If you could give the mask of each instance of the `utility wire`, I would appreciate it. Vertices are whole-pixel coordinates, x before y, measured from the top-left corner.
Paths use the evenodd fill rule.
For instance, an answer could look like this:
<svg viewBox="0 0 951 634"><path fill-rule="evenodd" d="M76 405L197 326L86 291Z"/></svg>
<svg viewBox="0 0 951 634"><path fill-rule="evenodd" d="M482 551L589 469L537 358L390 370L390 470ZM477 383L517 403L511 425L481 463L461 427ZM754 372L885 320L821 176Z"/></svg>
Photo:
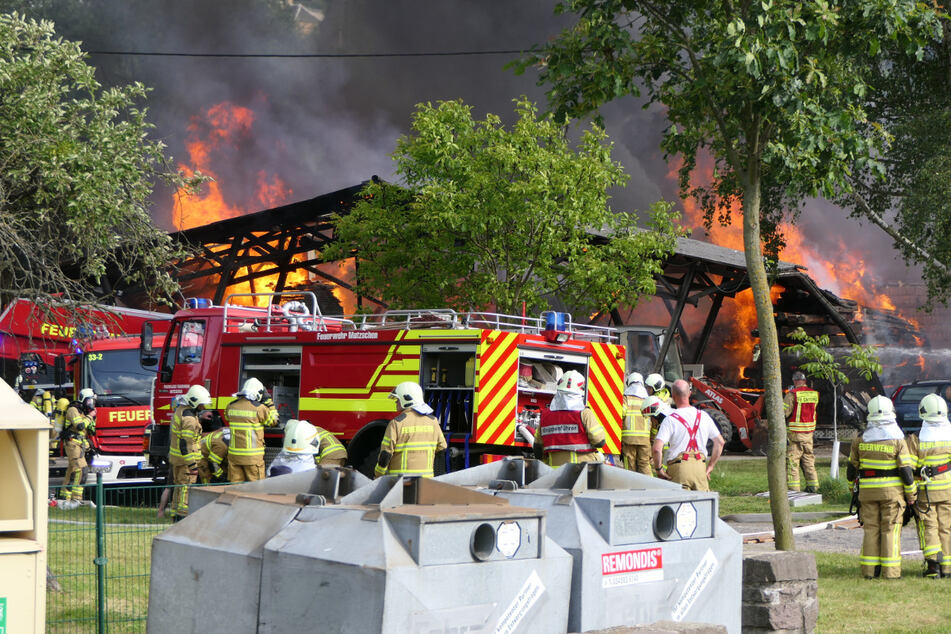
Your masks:
<svg viewBox="0 0 951 634"><path fill-rule="evenodd" d="M466 51L444 51L389 53L303 53L299 54L287 53L206 53L184 52L138 51L115 51L111 50L95 51L86 51L91 55L130 56L206 58L387 58L410 57L455 57L524 54L526 50L512 50Z"/></svg>

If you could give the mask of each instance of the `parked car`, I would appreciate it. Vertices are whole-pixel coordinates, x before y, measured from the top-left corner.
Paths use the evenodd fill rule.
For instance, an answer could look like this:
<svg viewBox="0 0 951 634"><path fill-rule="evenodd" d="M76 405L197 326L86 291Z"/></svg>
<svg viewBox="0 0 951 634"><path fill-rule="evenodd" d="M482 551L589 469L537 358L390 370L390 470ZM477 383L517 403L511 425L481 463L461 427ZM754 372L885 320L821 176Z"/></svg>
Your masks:
<svg viewBox="0 0 951 634"><path fill-rule="evenodd" d="M936 393L947 401L951 401L951 379L945 380L926 380L900 385L893 393L891 397L895 407L898 423L906 434L919 432L921 427L921 419L918 412L918 406L922 398L929 394Z"/></svg>

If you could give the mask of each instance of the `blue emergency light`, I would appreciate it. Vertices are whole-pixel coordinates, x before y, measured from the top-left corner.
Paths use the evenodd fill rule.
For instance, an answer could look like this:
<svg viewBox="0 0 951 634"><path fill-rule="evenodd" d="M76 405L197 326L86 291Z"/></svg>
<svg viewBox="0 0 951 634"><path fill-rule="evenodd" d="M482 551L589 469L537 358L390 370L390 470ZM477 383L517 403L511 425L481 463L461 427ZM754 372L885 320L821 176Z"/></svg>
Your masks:
<svg viewBox="0 0 951 634"><path fill-rule="evenodd" d="M544 329L541 334L547 341L555 343L563 343L569 338L569 334L567 326L570 322L570 315L566 313L551 311L547 311L542 314L544 321Z"/></svg>
<svg viewBox="0 0 951 634"><path fill-rule="evenodd" d="M202 309L211 307L213 305L210 299L206 298L196 297L192 297L190 298L186 298L185 303L185 309Z"/></svg>

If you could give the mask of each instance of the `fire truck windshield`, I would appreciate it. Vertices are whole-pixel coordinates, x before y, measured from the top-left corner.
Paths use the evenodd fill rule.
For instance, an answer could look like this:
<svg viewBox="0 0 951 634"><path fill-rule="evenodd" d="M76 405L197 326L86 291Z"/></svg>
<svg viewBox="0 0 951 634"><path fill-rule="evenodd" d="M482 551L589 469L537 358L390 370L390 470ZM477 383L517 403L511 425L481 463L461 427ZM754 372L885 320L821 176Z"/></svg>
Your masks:
<svg viewBox="0 0 951 634"><path fill-rule="evenodd" d="M82 375L82 387L92 387L97 396L100 405L147 405L149 401L150 386L154 373L140 367L137 348L127 350L109 350L88 353L84 356Z"/></svg>

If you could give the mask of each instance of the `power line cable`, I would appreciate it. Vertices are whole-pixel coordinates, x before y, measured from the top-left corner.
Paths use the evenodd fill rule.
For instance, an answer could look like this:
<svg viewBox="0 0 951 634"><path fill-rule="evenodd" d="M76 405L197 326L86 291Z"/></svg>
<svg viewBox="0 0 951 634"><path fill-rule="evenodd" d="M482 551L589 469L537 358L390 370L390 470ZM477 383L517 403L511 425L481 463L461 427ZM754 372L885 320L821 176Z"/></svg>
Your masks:
<svg viewBox="0 0 951 634"><path fill-rule="evenodd" d="M118 51L112 50L86 51L91 55L130 56L205 58L375 58L424 57L456 57L524 54L526 50L511 50L467 51L446 51L370 53L224 53L171 52L155 51Z"/></svg>

